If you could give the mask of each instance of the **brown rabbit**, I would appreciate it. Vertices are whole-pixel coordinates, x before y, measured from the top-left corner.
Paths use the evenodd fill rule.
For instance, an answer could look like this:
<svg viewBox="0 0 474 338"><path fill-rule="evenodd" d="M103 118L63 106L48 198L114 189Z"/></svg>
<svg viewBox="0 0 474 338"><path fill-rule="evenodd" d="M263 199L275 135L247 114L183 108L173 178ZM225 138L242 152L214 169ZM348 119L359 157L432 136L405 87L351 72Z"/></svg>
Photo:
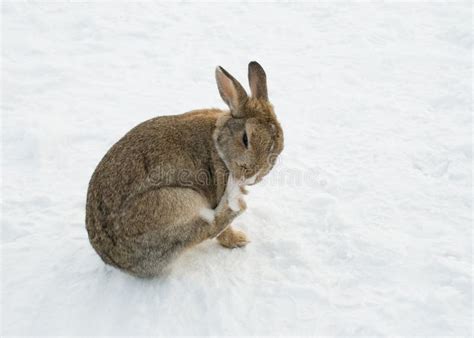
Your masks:
<svg viewBox="0 0 474 338"><path fill-rule="evenodd" d="M216 67L216 80L221 97L230 108L229 112L216 109L198 110L180 115L157 117L141 123L130 131L109 150L97 167L89 183L86 210L86 226L92 246L105 262L135 275L144 277L157 275L183 250L202 241L216 237L221 245L230 248L243 246L248 242L244 233L231 228L231 222L247 208L241 194L245 193L245 186L259 182L271 169L277 157L283 149L283 133L268 99L265 72L257 62L250 62L248 69L251 97L246 92L239 82L221 67Z"/></svg>

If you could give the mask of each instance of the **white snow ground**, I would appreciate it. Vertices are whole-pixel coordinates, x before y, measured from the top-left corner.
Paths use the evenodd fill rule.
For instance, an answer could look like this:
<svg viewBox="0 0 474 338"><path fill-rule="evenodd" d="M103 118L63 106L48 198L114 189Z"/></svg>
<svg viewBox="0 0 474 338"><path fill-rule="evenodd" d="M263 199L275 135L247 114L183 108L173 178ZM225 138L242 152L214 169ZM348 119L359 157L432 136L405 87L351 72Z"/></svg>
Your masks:
<svg viewBox="0 0 474 338"><path fill-rule="evenodd" d="M52 3L3 3L2 12L2 177L2 335L113 335L124 334L205 335L303 334L332 335L471 335L472 301L471 97L472 63L471 3L252 4ZM85 195L91 173L108 148L133 126L153 116L182 113L198 107L223 107L214 82L214 67L220 63L246 85L246 65L255 58L267 70L270 95L286 133L286 147L276 170L246 198L250 209L234 224L247 232L252 242L242 250L226 250L210 240L184 254L164 279L140 280L105 266L88 244L84 223Z"/></svg>

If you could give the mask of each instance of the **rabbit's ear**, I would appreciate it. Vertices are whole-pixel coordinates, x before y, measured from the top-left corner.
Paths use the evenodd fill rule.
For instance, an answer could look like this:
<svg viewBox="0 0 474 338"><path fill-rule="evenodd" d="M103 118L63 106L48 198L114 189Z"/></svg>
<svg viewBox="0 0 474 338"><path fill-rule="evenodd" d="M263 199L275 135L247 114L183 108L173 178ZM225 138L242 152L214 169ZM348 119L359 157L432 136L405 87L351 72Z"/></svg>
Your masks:
<svg viewBox="0 0 474 338"><path fill-rule="evenodd" d="M248 96L245 90L239 82L222 67L218 66L215 72L216 80L220 95L224 101L229 107L231 111L231 114L235 117L242 117L239 108L248 100Z"/></svg>
<svg viewBox="0 0 474 338"><path fill-rule="evenodd" d="M255 61L251 61L248 66L248 75L250 88L252 97L263 100L268 101L267 85L266 80L266 75L264 69Z"/></svg>

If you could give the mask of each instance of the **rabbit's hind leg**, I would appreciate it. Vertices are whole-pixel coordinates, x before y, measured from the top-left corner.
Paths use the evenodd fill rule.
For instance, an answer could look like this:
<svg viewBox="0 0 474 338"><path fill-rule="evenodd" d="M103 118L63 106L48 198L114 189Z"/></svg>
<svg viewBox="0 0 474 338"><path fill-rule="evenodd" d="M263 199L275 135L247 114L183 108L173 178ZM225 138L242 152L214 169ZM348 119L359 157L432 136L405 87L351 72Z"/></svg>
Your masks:
<svg viewBox="0 0 474 338"><path fill-rule="evenodd" d="M141 276L156 276L180 253L186 248L209 238L210 226L203 218L202 211L208 210L209 203L201 194L189 188L168 187L146 192L134 198L122 212L118 225L120 230L113 257L119 267L133 274Z"/></svg>

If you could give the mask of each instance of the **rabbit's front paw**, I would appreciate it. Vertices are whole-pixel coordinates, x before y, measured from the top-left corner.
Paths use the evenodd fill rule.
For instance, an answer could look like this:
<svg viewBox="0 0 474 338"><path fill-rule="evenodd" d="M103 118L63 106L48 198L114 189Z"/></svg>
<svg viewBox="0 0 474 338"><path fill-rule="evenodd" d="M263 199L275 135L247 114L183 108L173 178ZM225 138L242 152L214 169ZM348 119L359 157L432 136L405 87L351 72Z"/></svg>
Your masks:
<svg viewBox="0 0 474 338"><path fill-rule="evenodd" d="M243 196L239 196L237 197L233 197L228 199L228 204L231 210L235 212L242 212L246 210L247 206L245 201L243 198Z"/></svg>
<svg viewBox="0 0 474 338"><path fill-rule="evenodd" d="M230 176L228 181L226 193L227 202L229 206L232 211L237 212L243 212L246 208L246 204L243 198L243 193L242 188L234 178Z"/></svg>

